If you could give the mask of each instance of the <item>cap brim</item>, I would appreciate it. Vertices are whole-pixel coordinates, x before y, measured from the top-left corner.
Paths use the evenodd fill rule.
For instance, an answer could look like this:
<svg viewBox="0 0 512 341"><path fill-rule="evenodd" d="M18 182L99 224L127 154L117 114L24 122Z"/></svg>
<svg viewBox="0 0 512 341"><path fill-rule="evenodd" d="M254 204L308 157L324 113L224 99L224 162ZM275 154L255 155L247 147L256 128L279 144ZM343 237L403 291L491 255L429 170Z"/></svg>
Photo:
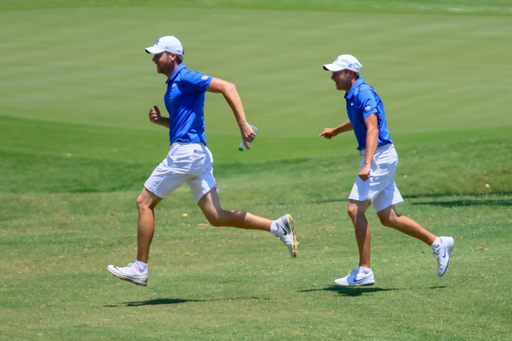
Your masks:
<svg viewBox="0 0 512 341"><path fill-rule="evenodd" d="M166 51L159 48L156 46L151 46L153 47L149 47L145 49L146 52L150 54L159 54L164 52Z"/></svg>
<svg viewBox="0 0 512 341"><path fill-rule="evenodd" d="M323 69L327 71L335 72L340 71L345 69L339 66L340 65L332 64L325 64L324 66L323 64Z"/></svg>

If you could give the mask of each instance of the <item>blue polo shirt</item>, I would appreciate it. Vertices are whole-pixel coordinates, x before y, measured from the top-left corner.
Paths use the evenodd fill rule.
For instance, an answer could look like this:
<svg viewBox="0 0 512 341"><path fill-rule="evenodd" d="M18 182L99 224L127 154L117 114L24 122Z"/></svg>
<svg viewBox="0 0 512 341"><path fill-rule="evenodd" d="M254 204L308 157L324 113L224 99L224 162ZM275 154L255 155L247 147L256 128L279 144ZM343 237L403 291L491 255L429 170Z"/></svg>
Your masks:
<svg viewBox="0 0 512 341"><path fill-rule="evenodd" d="M390 134L387 126L385 113L383 104L380 98L371 86L365 83L363 78L360 76L352 86L349 92L345 94L347 113L351 123L359 145L357 149L360 150L366 148L366 141L367 129L364 120L373 114L377 114L378 122L378 129L379 133L378 140L378 147L394 142L390 138Z"/></svg>
<svg viewBox="0 0 512 341"><path fill-rule="evenodd" d="M173 71L172 75L166 82L167 86L167 90L164 97L166 107L169 114L170 124L169 135L171 144L174 142L181 142L194 143L201 142L206 145L204 115L205 92L213 78L196 71L188 70L183 62Z"/></svg>

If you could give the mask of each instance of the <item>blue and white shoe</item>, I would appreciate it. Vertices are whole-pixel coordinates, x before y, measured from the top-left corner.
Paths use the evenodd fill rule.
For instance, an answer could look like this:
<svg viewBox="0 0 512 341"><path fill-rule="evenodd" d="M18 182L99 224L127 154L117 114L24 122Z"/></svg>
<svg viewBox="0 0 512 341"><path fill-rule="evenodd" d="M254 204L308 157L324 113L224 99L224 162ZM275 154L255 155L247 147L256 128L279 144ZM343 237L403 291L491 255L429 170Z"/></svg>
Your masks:
<svg viewBox="0 0 512 341"><path fill-rule="evenodd" d="M349 272L347 276L335 280L334 283L340 286L370 286L375 284L374 275L372 270L370 268L369 272L365 272L358 268L354 268Z"/></svg>
<svg viewBox="0 0 512 341"><path fill-rule="evenodd" d="M454 244L454 240L452 237L448 237L442 236L444 237L439 237L441 241L441 245L433 251L433 255L436 257L438 264L438 270L437 272L438 276L443 276L448 267L450 258L450 254L453 248Z"/></svg>

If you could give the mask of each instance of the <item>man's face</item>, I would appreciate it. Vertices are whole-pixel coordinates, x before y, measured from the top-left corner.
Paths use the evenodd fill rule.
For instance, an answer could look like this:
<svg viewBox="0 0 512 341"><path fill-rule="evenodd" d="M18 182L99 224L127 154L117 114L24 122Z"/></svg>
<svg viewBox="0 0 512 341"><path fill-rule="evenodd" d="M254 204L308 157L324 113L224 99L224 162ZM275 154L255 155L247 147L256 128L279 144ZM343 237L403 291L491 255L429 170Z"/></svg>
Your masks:
<svg viewBox="0 0 512 341"><path fill-rule="evenodd" d="M173 68L172 61L172 55L176 55L171 53L165 52L159 54L155 54L152 59L152 61L156 64L158 73L167 74L168 74L170 70L172 73Z"/></svg>
<svg viewBox="0 0 512 341"><path fill-rule="evenodd" d="M347 91L347 88L350 89L351 83L350 70L342 70L340 71L332 72L332 76L331 79L335 82L337 90L343 90Z"/></svg>

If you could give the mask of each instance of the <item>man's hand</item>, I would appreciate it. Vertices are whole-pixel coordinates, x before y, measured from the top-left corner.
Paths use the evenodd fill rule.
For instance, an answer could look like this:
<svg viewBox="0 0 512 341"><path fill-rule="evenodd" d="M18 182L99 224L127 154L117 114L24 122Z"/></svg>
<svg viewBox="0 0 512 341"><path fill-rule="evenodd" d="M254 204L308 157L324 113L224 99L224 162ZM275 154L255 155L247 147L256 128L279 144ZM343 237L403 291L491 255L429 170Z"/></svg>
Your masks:
<svg viewBox="0 0 512 341"><path fill-rule="evenodd" d="M364 166L362 170L360 171L358 176L360 177L363 182L368 180L370 177L371 166L369 164L368 166Z"/></svg>
<svg viewBox="0 0 512 341"><path fill-rule="evenodd" d="M157 124L161 124L161 115L159 110L157 106L155 105L150 111L148 115L151 122Z"/></svg>
<svg viewBox="0 0 512 341"><path fill-rule="evenodd" d="M240 129L242 138L245 146L248 150L249 148L250 150L248 142L253 142L256 136L256 134L253 130L251 126L246 122L245 124L240 125Z"/></svg>
<svg viewBox="0 0 512 341"><path fill-rule="evenodd" d="M325 128L321 134L318 136L322 136L329 140L333 137L337 135L336 131L335 133L335 128Z"/></svg>

